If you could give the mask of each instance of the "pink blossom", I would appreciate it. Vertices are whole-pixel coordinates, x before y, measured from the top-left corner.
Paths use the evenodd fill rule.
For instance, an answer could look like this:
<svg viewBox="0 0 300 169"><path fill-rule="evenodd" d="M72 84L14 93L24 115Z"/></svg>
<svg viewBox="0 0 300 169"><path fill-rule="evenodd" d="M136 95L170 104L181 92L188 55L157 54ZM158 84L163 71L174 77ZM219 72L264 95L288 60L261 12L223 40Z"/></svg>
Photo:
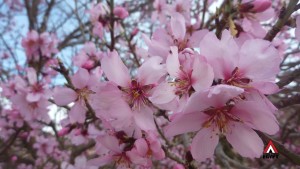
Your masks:
<svg viewBox="0 0 300 169"><path fill-rule="evenodd" d="M173 167L173 169L185 169L185 167L181 164L175 164Z"/></svg>
<svg viewBox="0 0 300 169"><path fill-rule="evenodd" d="M75 163L74 165L70 164L66 163L68 162L64 162L61 164L61 168L64 169L98 169L99 167L94 166L90 166L87 164L87 160L85 156L79 156L75 158Z"/></svg>
<svg viewBox="0 0 300 169"><path fill-rule="evenodd" d="M88 161L88 164L91 165L95 165L99 167L103 166L113 161L117 161L118 163L118 167L121 166L125 167L129 167L131 162L130 161L126 155L127 154L123 153L124 144L119 144L119 140L114 136L107 135L97 138L98 143L100 143L106 151L107 153L98 158L95 158Z"/></svg>
<svg viewBox="0 0 300 169"><path fill-rule="evenodd" d="M31 121L36 119L39 120L47 122L51 121L50 120L50 119L47 113L48 113L48 106L51 104L45 99L41 99L37 101L33 102L29 102L27 99L27 94L24 92L19 92L19 93L11 97L11 100L14 105L16 109L18 109L26 121Z"/></svg>
<svg viewBox="0 0 300 169"><path fill-rule="evenodd" d="M47 138L40 136L42 137L37 137L36 140L35 145L34 143L33 147L38 150L37 151L38 155L43 156L45 154L51 154L53 153L55 148L57 147L57 143L55 139L53 138Z"/></svg>
<svg viewBox="0 0 300 169"><path fill-rule="evenodd" d="M34 60L38 60L39 57L50 57L52 53L53 54L57 53L58 51L56 47L58 42L57 38L52 34L45 32L41 34L40 34L34 30L31 31L27 33L27 37L22 39L22 47L25 48L26 54L29 60L33 59Z"/></svg>
<svg viewBox="0 0 300 169"><path fill-rule="evenodd" d="M107 5L104 3L100 3L96 4L93 4L93 5L89 11L88 12L90 15L90 21L94 24L98 22L100 17L104 17L105 15L109 13L109 9Z"/></svg>
<svg viewBox="0 0 300 169"><path fill-rule="evenodd" d="M112 83L108 83L103 89L99 91L101 94L96 94L93 100L92 106L97 110L99 116L107 116L107 114L110 114L112 119L116 120L116 126L120 126L121 129L125 125L135 125L139 126L142 130L154 130L155 128L153 118L153 114L151 108L151 104L148 99L150 96L150 91L166 73L164 66L160 64L163 60L159 57L152 57L142 64L137 73L136 79L131 79L129 71L122 61L117 52L113 51L106 56L102 58L101 62L102 64L102 68L106 76ZM119 113L121 111L124 113Z"/></svg>
<svg viewBox="0 0 300 169"><path fill-rule="evenodd" d="M98 64L99 64L100 60L102 57L102 52L98 51L97 50L95 44L91 42L86 42L82 50L75 56L74 56L72 60L73 60L74 64L75 65L79 67L85 68L85 69L89 70L93 68Z"/></svg>
<svg viewBox="0 0 300 169"><path fill-rule="evenodd" d="M168 6L165 0L155 0L153 3L153 7L156 9L152 14L151 18L154 22L158 17L158 20L162 23L166 21L166 15L168 12Z"/></svg>
<svg viewBox="0 0 300 169"><path fill-rule="evenodd" d="M86 101L89 101L90 97L90 95L94 93L95 87L94 89L94 85L98 80L98 78L102 75L100 74L91 74L85 69L80 68L71 78L73 86L76 88L72 89L65 87L59 87L55 88L53 96L55 103L60 106L63 106L73 102L75 102L71 109L70 110L69 115L71 124L72 123L79 122L79 123L83 123L85 119L85 114L87 109L86 106Z"/></svg>
<svg viewBox="0 0 300 169"><path fill-rule="evenodd" d="M145 167L151 167L152 165L151 157L153 157L157 160L162 160L165 156L164 152L161 147L161 145L157 139L157 137L153 132L149 132L146 138L147 139L141 138L137 139L134 143L134 144L133 148L129 151L126 152L126 154L132 163Z"/></svg>
<svg viewBox="0 0 300 169"><path fill-rule="evenodd" d="M191 148L191 152L194 158L199 161L204 161L205 159L213 156L214 150L219 140L219 135L224 135L228 141L233 147L233 149L243 156L252 158L259 157L262 153L264 146L263 142L256 133L251 129L259 130L271 134L275 134L279 129L274 113L269 107L260 100L252 100L251 97L243 96L244 90L237 87L225 85L218 85L205 92L196 92L190 99L182 113L177 115L171 123L166 127L165 131L167 136L172 136L183 133L194 131L198 131L192 142Z"/></svg>
<svg viewBox="0 0 300 169"><path fill-rule="evenodd" d="M172 16L177 14L176 13L180 14L187 20L191 19L190 18L191 1L189 0L176 0L176 2L175 0L169 8L170 12L171 17Z"/></svg>
<svg viewBox="0 0 300 169"><path fill-rule="evenodd" d="M244 32L250 33L253 36L258 38L262 38L266 35L266 31L262 26L260 22L265 21L267 21L274 17L275 13L273 8L270 8L271 4L271 0L257 0L253 1L245 0L243 4L241 4L239 10L244 17L241 21L241 28L242 26Z"/></svg>
<svg viewBox="0 0 300 169"><path fill-rule="evenodd" d="M165 59L168 55L169 54L170 46L177 46L177 47L179 51L180 52L187 48L199 47L200 42L204 36L208 31L206 30L194 30L192 26L187 27L185 19L181 14L177 13L173 14L175 15L172 15L168 29L158 29L155 31L151 40L145 37L144 36L145 41L149 48L148 51L149 55L154 56L159 56Z"/></svg>
<svg viewBox="0 0 300 169"><path fill-rule="evenodd" d="M99 4L94 4L91 9L90 9L88 13L90 14L90 21L92 22L93 26L93 34L98 36L101 39L103 37L103 33L105 28L108 24L109 22L107 21L106 16L107 15L109 14L109 9L107 5L103 3L97 3Z"/></svg>
<svg viewBox="0 0 300 169"><path fill-rule="evenodd" d="M28 102L35 102L41 99L42 98L46 99L50 98L51 93L50 92L47 88L47 86L40 82L38 82L37 72L32 68L28 68L27 73L27 78L30 86L29 86L26 98Z"/></svg>
<svg viewBox="0 0 300 169"><path fill-rule="evenodd" d="M103 38L103 34L104 30L103 25L101 23L97 22L97 24L96 22L93 28L93 34L98 36L100 39Z"/></svg>
<svg viewBox="0 0 300 169"><path fill-rule="evenodd" d="M129 14L127 10L123 7L119 6L115 7L113 12L114 14L115 15L121 19L124 19L129 16Z"/></svg>
<svg viewBox="0 0 300 169"><path fill-rule="evenodd" d="M23 6L23 4L19 1L21 0L4 0L4 2L8 5L11 10L20 11L22 10Z"/></svg>
<svg viewBox="0 0 300 169"><path fill-rule="evenodd" d="M278 91L278 87L275 83L275 78L279 71L279 66L281 59L279 55L277 50L273 47L271 43L267 41L259 39L254 39L246 40L240 48L228 31L224 31L220 40L216 37L214 33L208 33L203 39L200 44L200 48L201 52L206 58L208 62L213 68L216 79L220 79L220 83L232 85L244 88L254 88L265 94L270 94Z"/></svg>
<svg viewBox="0 0 300 169"><path fill-rule="evenodd" d="M205 59L195 52L186 50L179 55L177 47L171 47L170 53L166 61L167 70L169 74L172 79L170 82L164 82L154 88L153 94L149 99L158 106L167 109L173 110L180 111L180 107L184 105L193 91L200 91L206 89L210 87L213 81L214 77L213 70L211 66L207 64Z"/></svg>

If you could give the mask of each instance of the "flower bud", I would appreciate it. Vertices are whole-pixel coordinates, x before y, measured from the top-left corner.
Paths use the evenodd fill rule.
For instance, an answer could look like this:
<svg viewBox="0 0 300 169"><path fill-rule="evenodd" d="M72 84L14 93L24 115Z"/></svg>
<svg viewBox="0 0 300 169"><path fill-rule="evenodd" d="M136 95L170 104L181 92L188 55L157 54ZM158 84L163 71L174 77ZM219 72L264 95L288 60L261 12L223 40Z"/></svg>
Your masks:
<svg viewBox="0 0 300 169"><path fill-rule="evenodd" d="M129 14L127 10L123 7L115 7L113 12L114 14L115 15L121 19L122 19L126 18Z"/></svg>
<svg viewBox="0 0 300 169"><path fill-rule="evenodd" d="M65 127L63 128L59 131L57 132L59 133L57 133L59 137L63 136L69 133L70 128L69 127Z"/></svg>
<svg viewBox="0 0 300 169"><path fill-rule="evenodd" d="M139 29L138 28L134 28L132 32L131 31L131 36L135 36L139 31Z"/></svg>
<svg viewBox="0 0 300 169"><path fill-rule="evenodd" d="M82 68L84 68L88 70L92 69L94 66L94 61L90 60L87 60L82 66Z"/></svg>
<svg viewBox="0 0 300 169"><path fill-rule="evenodd" d="M11 161L15 162L16 160L17 162L18 157L15 155L11 157Z"/></svg>

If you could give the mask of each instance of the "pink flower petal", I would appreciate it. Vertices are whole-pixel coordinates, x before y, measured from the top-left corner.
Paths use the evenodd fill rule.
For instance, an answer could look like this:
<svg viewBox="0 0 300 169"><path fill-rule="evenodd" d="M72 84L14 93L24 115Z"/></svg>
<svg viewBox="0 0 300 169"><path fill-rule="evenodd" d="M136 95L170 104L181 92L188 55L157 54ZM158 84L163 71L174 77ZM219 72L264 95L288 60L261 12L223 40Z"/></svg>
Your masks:
<svg viewBox="0 0 300 169"><path fill-rule="evenodd" d="M260 91L261 93L269 95L269 94L273 94L279 92L280 89L279 88L274 82L267 82L258 81L250 83L250 87L251 86Z"/></svg>
<svg viewBox="0 0 300 169"><path fill-rule="evenodd" d="M191 37L189 37L188 46L193 47L199 47L200 43L205 35L209 32L208 30L204 29L202 30L201 30L194 32L193 33Z"/></svg>
<svg viewBox="0 0 300 169"><path fill-rule="evenodd" d="M76 100L77 98L77 93L73 90L69 88L63 87L56 87L54 90L53 97L54 101L57 105L62 106L66 105Z"/></svg>
<svg viewBox="0 0 300 169"><path fill-rule="evenodd" d="M237 103L235 107L232 111L237 116L245 123L250 123L256 129L271 135L276 134L279 130L278 122L277 121L273 113L271 112L270 111L269 107L261 102L260 103L253 101L242 101Z"/></svg>
<svg viewBox="0 0 300 169"><path fill-rule="evenodd" d="M83 104L79 102L75 102L75 103L72 107L69 112L69 118L71 123L83 123L85 121L86 113L86 108L82 105Z"/></svg>
<svg viewBox="0 0 300 169"><path fill-rule="evenodd" d="M162 78L166 73L165 66L161 64L163 60L162 59L161 57L156 56L156 57L154 56L145 61L138 70L137 79L144 85L152 84L156 84L160 78Z"/></svg>
<svg viewBox="0 0 300 169"><path fill-rule="evenodd" d="M276 75L279 71L279 64L281 63L281 59L279 55L279 52L273 47L269 41L267 41L259 39L253 39L245 41L241 48L239 53L240 57L239 63L239 67L241 70L241 72L244 72L244 76L253 80L265 80L274 79Z"/></svg>
<svg viewBox="0 0 300 169"><path fill-rule="evenodd" d="M150 98L149 98L152 103L157 104L163 104L171 102L172 100L176 98L176 96L174 92L175 89L173 85L172 87L168 82L163 82L161 83L153 89L153 92Z"/></svg>
<svg viewBox="0 0 300 169"><path fill-rule="evenodd" d="M154 122L153 114L152 110L148 107L144 106L146 107L141 107L140 110L135 110L134 113L134 118L135 122L141 129L146 131L151 130L155 130L156 128Z"/></svg>
<svg viewBox="0 0 300 169"><path fill-rule="evenodd" d="M245 157L255 158L256 157L257 158L261 156L263 151L264 145L262 141L258 135L252 129L241 123L233 122L229 132L227 132L226 137L228 141L232 146L234 150L238 152L241 155Z"/></svg>
<svg viewBox="0 0 300 169"><path fill-rule="evenodd" d="M185 36L186 32L186 28L185 21L184 17L180 14L178 13L174 13L176 14L172 15L170 25L171 23L171 26L172 32L176 40L177 39L179 41L183 40Z"/></svg>
<svg viewBox="0 0 300 169"><path fill-rule="evenodd" d="M120 153L122 152L119 145L119 140L114 136L108 135L107 135L97 138L97 142L98 140L103 146L112 151L116 153Z"/></svg>
<svg viewBox="0 0 300 169"><path fill-rule="evenodd" d="M200 130L193 139L191 147L191 151L193 158L200 162L201 162L209 158L213 157L214 151L219 141L219 136L215 133L213 132L211 128L204 128Z"/></svg>
<svg viewBox="0 0 300 169"><path fill-rule="evenodd" d="M214 33L210 32L205 35L203 39L200 43L200 49L201 55L205 56L208 62L213 68L215 76L215 78L219 78L223 79L228 76L232 74L231 73L236 66L238 61L238 53L239 49L238 46L233 38L227 30L223 30L222 36L221 40L218 39Z"/></svg>
<svg viewBox="0 0 300 169"><path fill-rule="evenodd" d="M79 68L77 72L71 77L72 82L75 88L80 89L81 89L87 86L89 79L90 75L88 71L86 70L87 69Z"/></svg>
<svg viewBox="0 0 300 169"><path fill-rule="evenodd" d="M42 94L40 93L28 93L26 97L26 100L30 102L35 102L39 101L42 96Z"/></svg>
<svg viewBox="0 0 300 169"><path fill-rule="evenodd" d="M35 69L31 67L30 66L27 70L27 77L30 85L31 84L32 85L36 83L37 81L37 75Z"/></svg>
<svg viewBox="0 0 300 169"><path fill-rule="evenodd" d="M245 91L241 88L236 87L227 85L218 85L210 88L209 90L201 92L197 92L193 94L192 95L189 100L183 111L183 112L187 113L191 112L195 112L204 110L210 107L222 107L229 100L235 97L244 92Z"/></svg>
<svg viewBox="0 0 300 169"><path fill-rule="evenodd" d="M94 166L98 166L100 167L108 164L112 162L113 160L113 156L111 155L106 155L104 156L103 156L89 160L87 163L89 165Z"/></svg>
<svg viewBox="0 0 300 169"><path fill-rule="evenodd" d="M148 149L148 145L146 141L144 140L146 139L141 138L137 140L136 140L134 144L136 149L140 156L146 156L149 148Z"/></svg>
<svg viewBox="0 0 300 169"><path fill-rule="evenodd" d="M208 118L204 113L200 112L192 112L194 113L180 114L177 116L172 121L164 130L167 137L175 136L176 135L194 131L200 130L204 121L208 119Z"/></svg>
<svg viewBox="0 0 300 169"><path fill-rule="evenodd" d="M166 66L167 70L170 75L170 76L175 77L177 77L180 71L179 66L180 68L180 65L178 55L178 48L174 46L170 47L172 49L170 49L172 53L169 55L168 56L166 62Z"/></svg>
<svg viewBox="0 0 300 169"><path fill-rule="evenodd" d="M213 81L214 77L214 75L212 67L208 64L202 61L202 63L199 58L195 58L193 65L193 69L191 77L192 77L192 84L193 88L197 91L200 91L206 89L210 87Z"/></svg>
<svg viewBox="0 0 300 169"><path fill-rule="evenodd" d="M109 80L114 82L120 86L125 87L129 86L130 84L131 79L129 75L129 71L122 61L117 52L115 51L109 53L108 56L104 56L102 59L101 65L103 70L105 74Z"/></svg>

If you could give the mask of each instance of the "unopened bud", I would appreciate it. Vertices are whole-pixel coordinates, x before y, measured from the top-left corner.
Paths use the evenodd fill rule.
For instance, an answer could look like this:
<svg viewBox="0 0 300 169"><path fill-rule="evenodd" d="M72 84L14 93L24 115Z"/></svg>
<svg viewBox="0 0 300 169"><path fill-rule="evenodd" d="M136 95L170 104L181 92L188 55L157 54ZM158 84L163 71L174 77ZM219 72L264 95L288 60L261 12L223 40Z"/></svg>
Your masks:
<svg viewBox="0 0 300 169"><path fill-rule="evenodd" d="M69 127L65 127L63 128L59 131L57 132L59 133L57 133L59 137L61 137L69 133L70 129Z"/></svg>
<svg viewBox="0 0 300 169"><path fill-rule="evenodd" d="M127 10L123 7L115 7L113 12L114 14L115 15L121 19L122 19L126 18L129 14Z"/></svg>
<svg viewBox="0 0 300 169"><path fill-rule="evenodd" d="M133 28L135 29L131 32L131 36L135 36L139 31L139 29L137 28Z"/></svg>

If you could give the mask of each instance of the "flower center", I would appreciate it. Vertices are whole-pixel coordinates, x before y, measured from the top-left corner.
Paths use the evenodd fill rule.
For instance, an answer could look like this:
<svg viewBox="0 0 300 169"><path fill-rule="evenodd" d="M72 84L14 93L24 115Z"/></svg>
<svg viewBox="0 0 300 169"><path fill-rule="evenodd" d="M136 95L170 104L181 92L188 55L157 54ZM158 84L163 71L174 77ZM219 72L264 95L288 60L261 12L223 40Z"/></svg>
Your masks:
<svg viewBox="0 0 300 169"><path fill-rule="evenodd" d="M175 8L176 12L181 13L183 13L185 11L182 5L181 4L177 4Z"/></svg>
<svg viewBox="0 0 300 169"><path fill-rule="evenodd" d="M31 86L31 92L35 93L39 93L43 91L43 86L41 84L37 83L35 83L35 84Z"/></svg>
<svg viewBox="0 0 300 169"><path fill-rule="evenodd" d="M131 82L131 86L129 88L121 89L123 91L127 94L128 101L131 108L136 108L140 109L141 105L147 105L151 102L148 99L149 95L149 91L155 86L153 85L142 85L138 82L136 80L132 80Z"/></svg>
<svg viewBox="0 0 300 169"><path fill-rule="evenodd" d="M180 68L181 70L181 74L180 72L179 78L177 78L172 82L170 82L172 86L175 86L175 94L181 96L185 94L189 93L192 88L192 85L191 72L189 73L186 72Z"/></svg>
<svg viewBox="0 0 300 169"><path fill-rule="evenodd" d="M208 109L204 111L204 113L210 116L208 120L203 123L202 126L206 128L213 127L213 131L214 130L216 126L220 133L226 133L228 130L228 122L231 121L242 122L242 120L230 113L230 112L234 105L230 104L227 105L220 108L208 108Z"/></svg>
<svg viewBox="0 0 300 169"><path fill-rule="evenodd" d="M95 93L86 87L85 88L79 89L76 90L77 94L78 94L78 98L79 100L83 100L87 99L89 95Z"/></svg>
<svg viewBox="0 0 300 169"><path fill-rule="evenodd" d="M174 43L178 48L179 53L181 51L183 51L186 47L187 49L187 45L189 40L187 39L182 40L174 39Z"/></svg>
<svg viewBox="0 0 300 169"><path fill-rule="evenodd" d="M231 77L227 79L222 81L223 84L226 84L239 87L244 88L250 88L249 83L253 81L252 80L248 78L242 76L242 74L240 72L238 67L237 67L232 71L231 76Z"/></svg>

